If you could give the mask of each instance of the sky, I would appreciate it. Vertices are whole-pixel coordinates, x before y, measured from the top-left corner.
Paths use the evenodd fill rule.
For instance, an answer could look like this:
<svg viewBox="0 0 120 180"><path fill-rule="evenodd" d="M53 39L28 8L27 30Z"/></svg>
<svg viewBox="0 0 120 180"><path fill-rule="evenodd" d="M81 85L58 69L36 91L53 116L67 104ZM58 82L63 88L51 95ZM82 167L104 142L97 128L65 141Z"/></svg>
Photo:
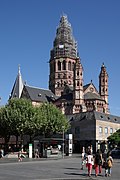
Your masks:
<svg viewBox="0 0 120 180"><path fill-rule="evenodd" d="M50 51L53 47L53 42L56 35L56 30L59 24L60 19L62 15L67 14L68 20L71 24L73 32L73 35L78 45L78 50L84 70L84 85L90 83L91 80L98 90L99 88L99 75L102 63L105 64L109 77L109 98L108 96L110 113L114 115L120 116L120 51L120 0L48 0L0 0L0 76L0 96L1 98L0 105L6 105L18 72L18 66L20 65L21 72L23 80L29 85L40 88L48 89L49 83L49 67Z"/></svg>

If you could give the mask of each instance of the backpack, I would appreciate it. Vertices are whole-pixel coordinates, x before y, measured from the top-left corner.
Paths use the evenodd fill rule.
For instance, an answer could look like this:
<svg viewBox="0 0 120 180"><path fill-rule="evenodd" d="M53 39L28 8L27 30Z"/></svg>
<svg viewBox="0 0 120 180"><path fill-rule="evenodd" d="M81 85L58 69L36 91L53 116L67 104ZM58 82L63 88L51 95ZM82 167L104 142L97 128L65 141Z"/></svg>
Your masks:
<svg viewBox="0 0 120 180"><path fill-rule="evenodd" d="M111 168L112 166L112 162L110 158L107 163L108 163L108 167Z"/></svg>

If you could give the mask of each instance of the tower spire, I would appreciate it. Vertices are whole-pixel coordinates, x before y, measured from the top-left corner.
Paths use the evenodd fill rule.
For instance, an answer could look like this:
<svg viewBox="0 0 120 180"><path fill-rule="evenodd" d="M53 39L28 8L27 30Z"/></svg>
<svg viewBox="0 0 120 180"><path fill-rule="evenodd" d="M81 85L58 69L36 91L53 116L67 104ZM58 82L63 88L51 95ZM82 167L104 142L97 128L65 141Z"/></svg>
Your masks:
<svg viewBox="0 0 120 180"><path fill-rule="evenodd" d="M15 81L11 94L10 98L14 98L15 97L20 98L21 96L24 84L23 82L21 73L20 68L20 63L18 66L18 74Z"/></svg>
<svg viewBox="0 0 120 180"><path fill-rule="evenodd" d="M18 64L18 74L20 74L20 64Z"/></svg>
<svg viewBox="0 0 120 180"><path fill-rule="evenodd" d="M62 15L60 19L59 24L56 31L56 36L53 43L53 48L50 53L50 62L49 60L50 66L49 87L49 89L57 96L61 96L62 93L66 84L72 86L73 86L73 77L74 75L73 68L76 63L77 59L79 59L77 49L77 44L74 38L72 33L72 29L71 25L68 20L67 15Z"/></svg>

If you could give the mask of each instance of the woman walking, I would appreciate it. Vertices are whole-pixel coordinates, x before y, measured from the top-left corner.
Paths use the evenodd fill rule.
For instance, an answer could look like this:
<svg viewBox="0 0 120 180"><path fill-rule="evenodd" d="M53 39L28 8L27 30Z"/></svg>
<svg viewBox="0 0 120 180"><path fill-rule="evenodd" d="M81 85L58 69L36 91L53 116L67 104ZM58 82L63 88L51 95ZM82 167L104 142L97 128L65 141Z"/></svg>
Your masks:
<svg viewBox="0 0 120 180"><path fill-rule="evenodd" d="M95 176L97 177L99 173L100 175L102 172L102 167L103 161L102 154L100 150L101 149L98 149L95 155L94 163L95 171Z"/></svg>

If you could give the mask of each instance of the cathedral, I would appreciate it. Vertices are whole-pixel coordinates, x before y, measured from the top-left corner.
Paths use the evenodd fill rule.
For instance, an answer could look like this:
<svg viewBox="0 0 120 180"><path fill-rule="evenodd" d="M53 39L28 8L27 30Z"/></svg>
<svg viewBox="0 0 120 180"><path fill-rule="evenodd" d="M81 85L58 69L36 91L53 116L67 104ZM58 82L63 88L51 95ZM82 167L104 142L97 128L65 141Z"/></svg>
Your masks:
<svg viewBox="0 0 120 180"><path fill-rule="evenodd" d="M104 64L102 64L99 76L99 91L95 86L92 81L88 84L84 84L83 68L79 54L77 48L77 44L73 36L71 24L69 23L66 15L61 17L58 27L56 31L56 36L53 43L53 47L50 53L49 68L50 66L49 77L49 90L42 89L28 86L23 82L20 70L20 66L19 68L17 77L11 93L11 97L15 97L22 98L26 97L30 99L34 105L44 102L48 101L53 103L61 110L64 115L69 115L82 112L86 112L95 110L95 111L104 113L109 114L108 99L108 74L106 68Z"/></svg>
<svg viewBox="0 0 120 180"><path fill-rule="evenodd" d="M49 89L43 89L27 85L22 79L22 76L19 67L17 76L13 87L11 92L10 99L15 97L20 98L25 98L30 99L33 105L39 105L45 102L50 102L56 105L68 119L71 123L71 127L70 132L73 136L74 152L79 152L82 147L87 147L92 144L94 152L102 143L107 141L107 137L113 133L120 129L120 117L110 114L109 108L108 97L108 74L104 62L101 66L99 77L99 89L96 88L92 81L88 84L84 84L83 68L79 54L77 48L77 44L73 36L71 24L70 24L66 15L63 15L60 19L59 25L56 30L56 35L53 43L53 47L50 52L49 69Z"/></svg>
<svg viewBox="0 0 120 180"><path fill-rule="evenodd" d="M100 73L99 78L99 90L95 87L92 81L88 84L84 85L83 68L79 54L77 50L77 44L74 38L72 33L72 29L71 25L68 21L67 16L62 16L58 27L56 31L56 36L53 43L53 49L51 50L50 57L50 62L49 60L50 66L49 85L49 89L58 97L55 102L56 106L60 108L64 114L71 114L83 112L87 111L91 111L95 110L96 111L105 113L109 114L108 101L108 74L106 70L106 68L104 64L102 64Z"/></svg>

